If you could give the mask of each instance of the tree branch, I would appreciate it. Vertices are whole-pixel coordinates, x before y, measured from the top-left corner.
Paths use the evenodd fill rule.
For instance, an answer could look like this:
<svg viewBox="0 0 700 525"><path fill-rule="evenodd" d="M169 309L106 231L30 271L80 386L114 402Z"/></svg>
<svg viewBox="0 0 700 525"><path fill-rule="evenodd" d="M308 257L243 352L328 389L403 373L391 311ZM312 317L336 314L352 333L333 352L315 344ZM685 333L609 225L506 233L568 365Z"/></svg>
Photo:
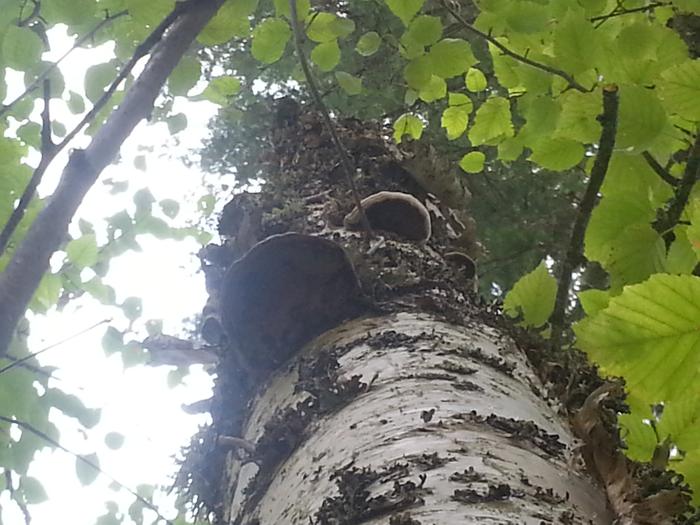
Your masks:
<svg viewBox="0 0 700 525"><path fill-rule="evenodd" d="M169 520L163 516L155 505L101 469L99 466L83 456L76 453L70 450L44 432L38 429L31 424L13 417L9 417L0 415L0 420L16 425L24 431L25 430L35 435L54 447L58 448L74 457L79 461L85 464L106 477L111 481L127 491L137 499L138 501L151 510L156 513L157 517L169 525L173 525L172 521Z"/></svg>
<svg viewBox="0 0 700 525"><path fill-rule="evenodd" d="M116 156L121 145L140 121L150 114L155 100L166 80L196 36L214 15L224 0L189 0L185 2L178 2L174 10L178 15L155 48L143 71L127 92L122 102L97 132L86 150L77 150L72 153L56 190L46 206L39 214L0 277L0 357L6 353L18 321L23 316L28 304L49 264L49 257L56 251L67 232L69 223L86 193L96 181L100 173Z"/></svg>
<svg viewBox="0 0 700 525"><path fill-rule="evenodd" d="M667 211L663 214L661 218L654 223L654 229L665 237L668 246L673 239L673 228L678 224L685 207L688 202L691 192L694 186L700 179L700 132L698 132L694 142L690 150L683 176L677 183L676 190L674 196L669 203Z"/></svg>
<svg viewBox="0 0 700 525"><path fill-rule="evenodd" d="M554 350L560 350L561 342L572 274L579 262L582 255L585 232L593 209L597 201L598 195L608 168L615 142L619 101L617 85L608 85L603 87L603 112L599 119L603 125L597 155L589 178L589 182L580 204L578 213L573 226L569 244L560 271L554 309L550 318L551 330L551 345Z"/></svg>
<svg viewBox="0 0 700 525"><path fill-rule="evenodd" d="M85 42L94 37L99 30L109 23L118 18L125 15L129 12L125 10L112 15L108 15L90 31L74 43L74 45L67 51L55 62L50 65L29 84L22 93L6 105L0 106L0 116L4 115L8 111L28 94L36 89L50 73L58 67L62 61L66 58L76 49L82 46Z"/></svg>
<svg viewBox="0 0 700 525"><path fill-rule="evenodd" d="M656 160L648 151L645 151L641 154L647 163L659 177L671 186L675 187L679 184L679 180L674 177L662 166Z"/></svg>
<svg viewBox="0 0 700 525"><path fill-rule="evenodd" d="M567 81L571 88L584 93L591 92L575 80L573 76L560 69L532 60L511 50L490 35L481 31L468 22L455 10L448 0L440 0L445 9L466 29L474 34L487 41L497 48L504 54L522 63L560 77Z"/></svg>
<svg viewBox="0 0 700 525"><path fill-rule="evenodd" d="M360 214L362 224L368 236L373 238L373 231L364 211L359 193L354 180L354 170L351 163L349 155L339 137L322 98L302 49L302 38L299 29L299 23L297 9L296 0L289 0L291 19L294 36L295 49L311 93L321 113L335 147L338 151L341 161L342 168L351 190L355 204Z"/></svg>
<svg viewBox="0 0 700 525"><path fill-rule="evenodd" d="M609 19L615 17L635 13L653 10L657 8L671 5L671 2L653 2L648 5L629 9L622 8L618 5L605 15L601 15L590 18L589 21L593 23L600 22L597 27Z"/></svg>

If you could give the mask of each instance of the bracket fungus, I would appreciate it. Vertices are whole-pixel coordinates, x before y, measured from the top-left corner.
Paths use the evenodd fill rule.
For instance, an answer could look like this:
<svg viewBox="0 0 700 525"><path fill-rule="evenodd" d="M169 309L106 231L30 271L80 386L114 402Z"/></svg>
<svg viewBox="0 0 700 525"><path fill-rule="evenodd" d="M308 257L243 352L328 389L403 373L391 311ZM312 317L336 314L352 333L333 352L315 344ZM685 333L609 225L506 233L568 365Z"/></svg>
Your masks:
<svg viewBox="0 0 700 525"><path fill-rule="evenodd" d="M366 301L363 296L354 270L343 248L331 241L319 237L295 233L286 233L269 237L258 243L244 256L233 264L226 274L220 301L224 328L234 347L244 361L244 367L259 370L272 370L294 355L304 344L345 320L359 315L366 309Z"/></svg>
<svg viewBox="0 0 700 525"><path fill-rule="evenodd" d="M419 242L425 242L431 237L431 220L427 208L414 196L406 193L387 191L381 191L365 198L360 202L372 228L394 233L404 239ZM356 228L361 226L361 215L359 209L355 208L344 219L347 228Z"/></svg>
<svg viewBox="0 0 700 525"><path fill-rule="evenodd" d="M476 277L476 263L470 256L464 253L456 251L444 253L444 260L463 271L464 278L472 279Z"/></svg>

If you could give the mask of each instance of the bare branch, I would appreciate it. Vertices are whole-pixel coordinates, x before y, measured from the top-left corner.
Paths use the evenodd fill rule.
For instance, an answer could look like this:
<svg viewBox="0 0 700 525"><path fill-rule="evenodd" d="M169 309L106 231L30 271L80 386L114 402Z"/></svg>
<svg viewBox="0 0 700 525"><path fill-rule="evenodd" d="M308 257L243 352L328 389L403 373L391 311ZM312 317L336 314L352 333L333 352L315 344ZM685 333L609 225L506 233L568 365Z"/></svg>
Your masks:
<svg viewBox="0 0 700 525"><path fill-rule="evenodd" d="M333 142L339 154L344 174L347 180L352 192L355 205L359 212L363 226L369 237L373 237L373 232L362 205L360 196L354 180L354 170L351 163L349 155L339 137L322 98L302 49L302 39L299 24L297 9L296 0L289 0L291 19L294 36L295 48L303 71L311 93L320 111Z"/></svg>
<svg viewBox="0 0 700 525"><path fill-rule="evenodd" d="M679 184L679 179L674 177L662 166L656 160L648 151L645 151L641 154L647 163L660 178L670 185L674 187Z"/></svg>
<svg viewBox="0 0 700 525"><path fill-rule="evenodd" d="M116 156L122 144L139 122L151 113L154 102L166 80L196 36L214 15L224 0L190 0L176 3L174 20L153 51L142 73L129 89L120 105L97 132L86 149L73 151L56 190L46 206L39 214L0 277L0 356L5 354L13 336L16 325L25 312L28 304L49 264L49 258L59 247L67 232L69 224L84 196L96 181L100 173Z"/></svg>
<svg viewBox="0 0 700 525"><path fill-rule="evenodd" d="M488 34L481 31L468 22L458 13L448 0L441 0L442 4L445 8L464 28L483 39L487 41L497 48L504 54L520 62L530 66L552 74L566 80L571 88L584 93L591 92L586 88L576 81L573 76L560 69L532 60L509 49L495 38Z"/></svg>
<svg viewBox="0 0 700 525"><path fill-rule="evenodd" d="M162 515L156 506L133 490L126 486L104 471L96 464L85 457L70 450L48 435L31 424L13 417L9 417L0 415L0 421L4 421L8 423L17 425L18 427L31 433L53 446L60 449L74 457L79 461L85 464L134 496L138 501L151 510L156 513L157 517L169 525L173 525L173 523Z"/></svg>
<svg viewBox="0 0 700 525"><path fill-rule="evenodd" d="M578 213L573 226L569 245L560 269L554 309L550 318L551 328L551 345L554 350L560 349L572 275L582 256L585 231L605 176L615 143L619 102L618 89L616 85L603 86L603 112L599 119L603 125L597 155L593 165L586 190L580 204Z"/></svg>

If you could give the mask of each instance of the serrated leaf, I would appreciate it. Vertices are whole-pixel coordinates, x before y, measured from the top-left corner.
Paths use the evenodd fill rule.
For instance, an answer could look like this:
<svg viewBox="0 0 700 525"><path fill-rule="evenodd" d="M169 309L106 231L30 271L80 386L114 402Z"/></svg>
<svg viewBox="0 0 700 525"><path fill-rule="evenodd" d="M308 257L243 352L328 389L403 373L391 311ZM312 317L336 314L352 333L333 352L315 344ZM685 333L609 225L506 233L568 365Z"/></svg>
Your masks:
<svg viewBox="0 0 700 525"><path fill-rule="evenodd" d="M107 447L113 450L117 450L123 446L125 439L124 435L120 433L116 432L110 432L105 435L104 441Z"/></svg>
<svg viewBox="0 0 700 525"><path fill-rule="evenodd" d="M462 39L446 38L437 43L431 47L428 56L432 66L432 72L437 75L447 79L464 73L478 61L475 58L468 42Z"/></svg>
<svg viewBox="0 0 700 525"><path fill-rule="evenodd" d="M627 390L639 401L638 405L643 407L663 401L670 402L683 399L700 384L700 278L686 275L682 276L658 274L650 277L646 282L625 287L620 295L611 299L608 307L596 315L576 324L574 328L577 338L577 345L588 354L591 359L599 365L605 374L625 377Z"/></svg>
<svg viewBox="0 0 700 525"><path fill-rule="evenodd" d="M111 286L104 284L99 277L96 276L82 284L83 289L93 297L102 303L102 304L111 305L115 304L116 298L115 290Z"/></svg>
<svg viewBox="0 0 700 525"><path fill-rule="evenodd" d="M38 35L28 28L10 24L5 30L0 49L3 62L3 66L12 68L16 70L23 71L29 68L40 59L44 47L42 42Z"/></svg>
<svg viewBox="0 0 700 525"><path fill-rule="evenodd" d="M474 151L466 154L462 158L459 163L461 169L468 173L477 173L482 171L484 165L485 157L484 153L478 151Z"/></svg>
<svg viewBox="0 0 700 525"><path fill-rule="evenodd" d="M381 44L381 38L379 34L373 31L372 32L368 32L361 36L357 43L356 48L357 53L365 57L370 56L377 52Z"/></svg>
<svg viewBox="0 0 700 525"><path fill-rule="evenodd" d="M279 17L283 16L291 20L291 13L289 0L274 0L274 4L277 16ZM310 0L296 0L296 9L299 20L305 19L311 8Z"/></svg>
<svg viewBox="0 0 700 525"><path fill-rule="evenodd" d="M583 158L585 151L583 145L579 142L574 140L561 138L547 138L531 145L532 153L528 159L544 168L554 171L562 171L571 168L579 163Z"/></svg>
<svg viewBox="0 0 700 525"><path fill-rule="evenodd" d="M389 8L396 16L400 18L403 24L407 26L414 17L420 10L425 0L385 0Z"/></svg>
<svg viewBox="0 0 700 525"><path fill-rule="evenodd" d="M676 274L691 274L696 266L700 261L700 257L696 253L687 235L688 228L683 226L679 226L674 229L674 234L675 238L668 250L664 267L667 273Z"/></svg>
<svg viewBox="0 0 700 525"><path fill-rule="evenodd" d="M401 143L403 136L408 135L415 140L420 139L424 126L422 121L417 116L406 113L399 117L394 124L394 133L393 135L394 139L397 143Z"/></svg>
<svg viewBox="0 0 700 525"><path fill-rule="evenodd" d="M568 11L564 19L558 24L554 34L554 53L558 63L566 70L574 74L582 73L594 67L600 50L599 38L592 24L583 16L581 11L573 9Z"/></svg>
<svg viewBox="0 0 700 525"><path fill-rule="evenodd" d="M439 17L426 15L422 15L413 19L401 38L401 43L407 47L414 47L422 49L438 42L442 35L442 23Z"/></svg>
<svg viewBox="0 0 700 525"><path fill-rule="evenodd" d="M34 122L27 122L18 128L15 135L26 144L33 147L38 150L41 148L41 125Z"/></svg>
<svg viewBox="0 0 700 525"><path fill-rule="evenodd" d="M467 89L472 92L479 92L485 90L488 84L487 80L484 74L479 69L473 68L469 68L466 74L465 79L465 84Z"/></svg>
<svg viewBox="0 0 700 525"><path fill-rule="evenodd" d="M177 96L184 96L196 85L200 78L201 74L201 65L197 58L190 56L185 56L180 61L169 77L167 83L170 93Z"/></svg>
<svg viewBox="0 0 700 525"><path fill-rule="evenodd" d="M531 327L539 327L545 324L553 311L557 286L555 278L547 270L546 264L542 261L535 270L527 274L517 281L511 290L505 297L503 305L505 313L512 317L522 316L522 324Z"/></svg>
<svg viewBox="0 0 700 525"><path fill-rule="evenodd" d="M449 140L454 140L458 138L463 134L467 127L469 116L472 110L471 101L468 102L470 103L457 106L451 106L445 109L441 117L441 126L446 129L447 136Z"/></svg>
<svg viewBox="0 0 700 525"><path fill-rule="evenodd" d="M447 93L447 87L446 83L442 78L432 74L430 82L419 91L419 98L428 103L444 98Z"/></svg>
<svg viewBox="0 0 700 525"><path fill-rule="evenodd" d="M683 63L670 68L661 74L662 80L658 85L660 97L664 105L668 110L689 120L700 121L700 60L689 60Z"/></svg>
<svg viewBox="0 0 700 525"><path fill-rule="evenodd" d="M615 148L619 150L634 151L640 152L650 148L656 139L663 131L667 122L666 112L653 91L637 86L624 86L621 90L617 135Z"/></svg>
<svg viewBox="0 0 700 525"><path fill-rule="evenodd" d="M346 72L341 71L337 71L335 74L338 83L348 95L359 95L362 91L362 79Z"/></svg>
<svg viewBox="0 0 700 525"><path fill-rule="evenodd" d="M510 106L508 100L504 98L493 96L486 100L477 110L473 124L469 131L468 135L472 144L476 146L484 144L496 144L506 138L513 136L513 126L511 120Z"/></svg>
<svg viewBox="0 0 700 525"><path fill-rule="evenodd" d="M253 57L262 62L267 64L276 62L281 58L285 50L287 43L291 36L291 30L287 22L279 18L268 18L260 23L253 31L252 45L251 50Z"/></svg>
<svg viewBox="0 0 700 525"><path fill-rule="evenodd" d="M610 294L608 291L595 289L590 289L578 292L576 292L584 312L589 316L592 316L607 307L610 299Z"/></svg>
<svg viewBox="0 0 700 525"><path fill-rule="evenodd" d="M206 46L210 46L225 43L235 37L249 36L250 30L249 16L257 9L258 0L227 0L220 8L216 14L205 27L197 36L197 40L202 44Z"/></svg>
<svg viewBox="0 0 700 525"><path fill-rule="evenodd" d="M519 33L534 33L542 31L546 28L550 20L550 14L548 5L537 2L525 0L520 0L516 2L509 2L505 11L506 22L515 31Z"/></svg>
<svg viewBox="0 0 700 525"><path fill-rule="evenodd" d="M571 90L566 92L559 97L559 102L561 109L557 123L555 134L558 137L574 140L586 144L597 143L600 137L601 127L597 119L602 111L601 97L595 93L581 93L577 91Z"/></svg>
<svg viewBox="0 0 700 525"><path fill-rule="evenodd" d="M76 462L75 466L78 479L83 486L89 485L95 481L99 474L99 469L94 467L99 467L99 459L95 453L87 455L82 455L76 458Z"/></svg>
<svg viewBox="0 0 700 525"><path fill-rule="evenodd" d="M95 234L87 234L77 239L71 240L66 246L65 250L69 261L79 269L93 265L98 261L99 253Z"/></svg>
<svg viewBox="0 0 700 525"><path fill-rule="evenodd" d="M312 61L318 66L321 71L327 72L333 70L340 60L340 49L336 40L332 40L318 44L312 51L310 55Z"/></svg>

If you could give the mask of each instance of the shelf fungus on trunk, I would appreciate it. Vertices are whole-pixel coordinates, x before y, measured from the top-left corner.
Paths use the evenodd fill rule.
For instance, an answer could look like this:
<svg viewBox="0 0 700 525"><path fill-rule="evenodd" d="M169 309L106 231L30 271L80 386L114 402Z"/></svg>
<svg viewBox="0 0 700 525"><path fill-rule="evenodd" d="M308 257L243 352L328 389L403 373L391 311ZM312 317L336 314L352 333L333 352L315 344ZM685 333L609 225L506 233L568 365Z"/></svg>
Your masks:
<svg viewBox="0 0 700 525"><path fill-rule="evenodd" d="M431 234L431 221L429 212L423 204L414 196L406 193L390 191L380 191L362 199L361 204L370 224L373 229L394 233L401 238L422 243L427 242ZM344 223L347 228L360 228L362 224L360 211L355 207L345 218Z"/></svg>
<svg viewBox="0 0 700 525"><path fill-rule="evenodd" d="M231 343L241 356L243 367L250 370L263 371L275 369L293 355L307 342L343 321L360 315L366 305L353 268L342 247L332 241L315 236L296 233L287 233L269 237L258 243L244 256L233 264L225 276L221 301L222 321Z"/></svg>

